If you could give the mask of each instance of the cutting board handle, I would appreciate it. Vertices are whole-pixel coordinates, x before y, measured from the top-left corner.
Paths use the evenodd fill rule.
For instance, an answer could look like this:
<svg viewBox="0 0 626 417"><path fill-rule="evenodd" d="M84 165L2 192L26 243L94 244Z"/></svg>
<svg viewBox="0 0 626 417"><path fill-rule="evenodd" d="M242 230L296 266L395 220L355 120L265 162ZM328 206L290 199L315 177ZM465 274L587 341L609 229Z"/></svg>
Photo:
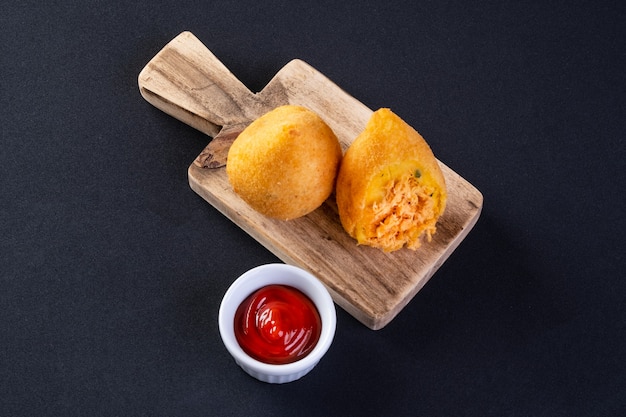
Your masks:
<svg viewBox="0 0 626 417"><path fill-rule="evenodd" d="M141 94L148 102L168 114L206 134L213 137L217 136L221 130L227 131L248 123L258 117L266 109L259 98L234 76L210 50L190 32L183 32L167 44L140 72L138 82Z"/></svg>

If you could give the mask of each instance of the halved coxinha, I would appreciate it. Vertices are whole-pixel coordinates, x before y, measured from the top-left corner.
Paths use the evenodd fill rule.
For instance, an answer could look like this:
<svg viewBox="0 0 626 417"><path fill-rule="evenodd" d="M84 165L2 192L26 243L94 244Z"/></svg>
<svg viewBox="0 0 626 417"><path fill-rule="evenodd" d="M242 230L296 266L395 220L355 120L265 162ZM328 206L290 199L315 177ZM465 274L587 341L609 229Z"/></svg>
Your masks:
<svg viewBox="0 0 626 417"><path fill-rule="evenodd" d="M349 147L342 159L336 185L336 199L342 227L360 244L376 247L388 252L397 250L405 246L412 250L420 247L423 235L429 240L436 231L437 220L445 210L447 195L445 180L439 165L430 147L420 134L389 109L383 108L373 113L364 130Z"/></svg>

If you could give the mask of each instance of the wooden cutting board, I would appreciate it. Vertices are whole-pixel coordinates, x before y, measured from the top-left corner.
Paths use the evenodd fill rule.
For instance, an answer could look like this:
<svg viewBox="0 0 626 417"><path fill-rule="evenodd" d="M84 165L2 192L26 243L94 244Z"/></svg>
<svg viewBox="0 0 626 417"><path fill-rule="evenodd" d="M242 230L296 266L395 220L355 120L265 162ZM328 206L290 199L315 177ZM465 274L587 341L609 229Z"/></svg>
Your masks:
<svg viewBox="0 0 626 417"><path fill-rule="evenodd" d="M142 96L153 105L176 118L214 138L211 142L217 143L224 137L225 145L211 149L211 144L193 161L188 170L189 183L193 190L286 263L298 266L311 272L325 284L337 304L369 328L376 330L388 324L426 283L460 243L478 220L483 204L482 193L444 164L440 162L448 187L448 199L446 211L439 220L436 233L431 242L426 242L416 251L405 249L390 253L359 245L342 229L333 197L309 215L290 221L270 219L252 210L232 191L224 168L205 168L208 154L217 154L216 160L227 151L229 143L245 125L271 109L284 104L302 105L319 114L335 132L344 151L363 129L372 111L340 88L319 72L301 60L293 60L283 67L260 93L252 93L191 33L185 31L165 46L141 71L138 82Z"/></svg>

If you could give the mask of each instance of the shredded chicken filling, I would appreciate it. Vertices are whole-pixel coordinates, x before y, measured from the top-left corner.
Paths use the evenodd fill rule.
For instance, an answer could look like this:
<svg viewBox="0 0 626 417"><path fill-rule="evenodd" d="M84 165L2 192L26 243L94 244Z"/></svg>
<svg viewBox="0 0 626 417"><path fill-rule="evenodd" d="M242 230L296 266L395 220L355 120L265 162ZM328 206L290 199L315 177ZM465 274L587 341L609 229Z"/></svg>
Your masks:
<svg viewBox="0 0 626 417"><path fill-rule="evenodd" d="M421 184L419 179L409 173L397 180L392 180L388 182L382 201L373 203L372 208L374 216L370 233L367 239L371 244L391 250L399 249L405 245L412 250L421 247L420 237L424 232L429 242L436 230L436 202L433 196L435 189Z"/></svg>

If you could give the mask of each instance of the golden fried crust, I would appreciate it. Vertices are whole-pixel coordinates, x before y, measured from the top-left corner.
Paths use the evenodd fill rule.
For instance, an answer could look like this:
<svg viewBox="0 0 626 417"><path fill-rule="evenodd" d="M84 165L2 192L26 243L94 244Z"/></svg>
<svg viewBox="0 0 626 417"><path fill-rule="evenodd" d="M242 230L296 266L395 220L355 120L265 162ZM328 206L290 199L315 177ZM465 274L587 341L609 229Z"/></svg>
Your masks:
<svg viewBox="0 0 626 417"><path fill-rule="evenodd" d="M336 184L336 198L342 226L358 243L378 247L386 251L396 250L404 246L414 249L420 246L420 236L425 233L428 237L435 232L435 223L444 210L447 196L444 178L438 163L429 146L419 133L388 109L381 109L373 113L364 131L356 138L343 157Z"/></svg>
<svg viewBox="0 0 626 417"><path fill-rule="evenodd" d="M315 113L301 106L286 105L277 108L262 116L249 125L236 139L229 150L226 168L229 180L235 192L255 210L269 217L287 220L305 215L319 207L332 193L342 153L337 137L327 124Z"/></svg>

